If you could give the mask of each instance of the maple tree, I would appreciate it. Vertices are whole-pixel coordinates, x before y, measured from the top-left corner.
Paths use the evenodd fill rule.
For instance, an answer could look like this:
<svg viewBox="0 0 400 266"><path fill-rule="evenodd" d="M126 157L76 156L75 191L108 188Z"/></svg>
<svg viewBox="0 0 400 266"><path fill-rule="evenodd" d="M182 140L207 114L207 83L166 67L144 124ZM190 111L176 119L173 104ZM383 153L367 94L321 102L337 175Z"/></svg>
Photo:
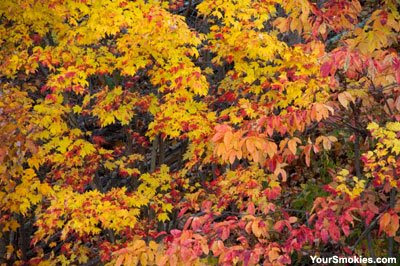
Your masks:
<svg viewBox="0 0 400 266"><path fill-rule="evenodd" d="M310 263L310 256L349 255L391 257L399 254L400 172L400 18L398 0L338 0L321 1L301 0L206 0L200 1L160 0L2 0L0 7L0 263L21 265L277 265Z"/></svg>

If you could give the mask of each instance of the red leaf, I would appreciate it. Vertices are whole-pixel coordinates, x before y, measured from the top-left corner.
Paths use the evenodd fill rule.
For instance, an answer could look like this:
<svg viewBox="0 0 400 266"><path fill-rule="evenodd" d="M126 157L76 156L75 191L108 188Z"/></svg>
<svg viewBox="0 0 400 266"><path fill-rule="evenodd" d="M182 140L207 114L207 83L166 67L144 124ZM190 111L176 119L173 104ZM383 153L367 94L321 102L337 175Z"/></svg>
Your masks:
<svg viewBox="0 0 400 266"><path fill-rule="evenodd" d="M230 234L230 229L228 227L224 227L222 231L221 237L221 241L222 239L223 241L227 239L228 239L228 238Z"/></svg>
<svg viewBox="0 0 400 266"><path fill-rule="evenodd" d="M350 230L349 225L343 225L342 228L343 233L344 231L345 236L349 236L350 232Z"/></svg>
<svg viewBox="0 0 400 266"><path fill-rule="evenodd" d="M75 76L75 72L67 72L65 75L66 78L70 78Z"/></svg>
<svg viewBox="0 0 400 266"><path fill-rule="evenodd" d="M335 242L339 241L340 236L340 232L339 228L334 224L332 222L329 229L329 233L331 237Z"/></svg>
<svg viewBox="0 0 400 266"><path fill-rule="evenodd" d="M93 136L92 139L95 144L100 145L107 143L105 142L107 141L103 138L105 137L99 136Z"/></svg>
<svg viewBox="0 0 400 266"><path fill-rule="evenodd" d="M255 207L253 202L249 202L251 203L248 203L247 208L247 212L252 215L256 214L255 213Z"/></svg>
<svg viewBox="0 0 400 266"><path fill-rule="evenodd" d="M279 221L275 223L274 228L274 229L280 233L280 231L281 233L284 227L285 223L284 221L283 221Z"/></svg>
<svg viewBox="0 0 400 266"><path fill-rule="evenodd" d="M181 218L183 215L188 209L188 207L183 207L178 214L178 218Z"/></svg>
<svg viewBox="0 0 400 266"><path fill-rule="evenodd" d="M321 237L323 242L326 243L327 243L329 238L328 231L326 229L322 229L321 232Z"/></svg>
<svg viewBox="0 0 400 266"><path fill-rule="evenodd" d="M330 73L332 65L331 62L325 62L321 67L321 69L320 69L322 77L327 77Z"/></svg>
<svg viewBox="0 0 400 266"><path fill-rule="evenodd" d="M394 58L393 61L393 65L395 72L395 76L397 83L399 83L400 85L400 59L396 58Z"/></svg>

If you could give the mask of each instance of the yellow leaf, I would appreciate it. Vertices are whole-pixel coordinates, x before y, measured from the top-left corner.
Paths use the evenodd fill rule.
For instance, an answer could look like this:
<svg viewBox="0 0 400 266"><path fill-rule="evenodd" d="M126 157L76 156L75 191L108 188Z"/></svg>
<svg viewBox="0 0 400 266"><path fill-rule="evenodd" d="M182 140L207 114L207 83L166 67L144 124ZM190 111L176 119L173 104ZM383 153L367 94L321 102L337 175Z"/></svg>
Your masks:
<svg viewBox="0 0 400 266"><path fill-rule="evenodd" d="M146 266L148 261L148 255L146 253L142 253L140 257L140 262L142 266Z"/></svg>
<svg viewBox="0 0 400 266"><path fill-rule="evenodd" d="M169 220L168 214L165 212L163 213L161 213L157 215L157 219L160 221L164 222L168 220Z"/></svg>
<svg viewBox="0 0 400 266"><path fill-rule="evenodd" d="M72 109L74 113L80 114L82 111L82 107L78 105L74 105Z"/></svg>
<svg viewBox="0 0 400 266"><path fill-rule="evenodd" d="M378 123L372 122L368 124L367 129L370 130L374 130L379 128L379 125L377 124Z"/></svg>
<svg viewBox="0 0 400 266"><path fill-rule="evenodd" d="M396 132L400 131L400 123L398 122L390 122L386 124L386 128L392 131Z"/></svg>

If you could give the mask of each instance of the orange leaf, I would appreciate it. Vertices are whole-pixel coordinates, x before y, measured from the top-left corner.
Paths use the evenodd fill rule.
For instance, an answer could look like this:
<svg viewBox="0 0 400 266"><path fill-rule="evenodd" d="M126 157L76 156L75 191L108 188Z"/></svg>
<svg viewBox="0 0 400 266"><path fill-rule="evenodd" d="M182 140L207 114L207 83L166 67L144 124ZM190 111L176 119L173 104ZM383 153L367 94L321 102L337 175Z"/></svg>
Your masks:
<svg viewBox="0 0 400 266"><path fill-rule="evenodd" d="M383 231L390 237L396 236L395 235L396 233L399 228L399 218L397 214L391 214L387 212L380 218L379 224L380 226L379 231Z"/></svg>
<svg viewBox="0 0 400 266"><path fill-rule="evenodd" d="M292 139L288 141L288 147L289 149L292 153L294 156L296 153L297 147L297 143L300 143L301 142L300 139L296 138L292 138Z"/></svg>
<svg viewBox="0 0 400 266"><path fill-rule="evenodd" d="M220 145L219 143L216 151L217 156L223 156L226 152L225 144L224 143L220 143Z"/></svg>
<svg viewBox="0 0 400 266"><path fill-rule="evenodd" d="M342 92L344 93L340 93L338 96L338 100L343 107L347 108L349 101L349 96L348 98L349 93L347 92ZM351 98L351 95L350 96Z"/></svg>
<svg viewBox="0 0 400 266"><path fill-rule="evenodd" d="M385 228L386 228L389 223L391 219L390 215L389 213L385 213L380 219L379 223L380 227L380 230L384 229Z"/></svg>
<svg viewBox="0 0 400 266"><path fill-rule="evenodd" d="M202 250L204 254L208 255L209 251L209 246L208 248L207 240L203 239L203 241L200 241L200 245Z"/></svg>
<svg viewBox="0 0 400 266"><path fill-rule="evenodd" d="M229 154L229 160L230 164L233 164L236 158L236 152L233 150L231 150Z"/></svg>
<svg viewBox="0 0 400 266"><path fill-rule="evenodd" d="M233 133L230 131L229 131L225 133L224 138L224 143L227 148L231 146L230 144L231 144L233 137Z"/></svg>
<svg viewBox="0 0 400 266"><path fill-rule="evenodd" d="M310 162L311 152L312 144L309 144L305 146L303 151L304 151L306 165L309 167L310 167Z"/></svg>
<svg viewBox="0 0 400 266"><path fill-rule="evenodd" d="M269 157L272 158L277 152L277 145L273 142L271 142L267 141L265 145L265 149Z"/></svg>
<svg viewBox="0 0 400 266"><path fill-rule="evenodd" d="M246 147L248 151L250 154L254 153L255 149L254 143L253 142L251 138L248 138L246 141Z"/></svg>
<svg viewBox="0 0 400 266"><path fill-rule="evenodd" d="M262 233L262 231L259 227L258 221L253 221L252 226L252 231L254 235L258 238L261 237Z"/></svg>
<svg viewBox="0 0 400 266"><path fill-rule="evenodd" d="M4 148L0 148L0 163L2 163L4 159L4 158L6 155L6 149Z"/></svg>
<svg viewBox="0 0 400 266"><path fill-rule="evenodd" d="M117 260L115 265L117 266L121 266L123 261L124 261L124 256L120 255L122 256L119 256Z"/></svg>
<svg viewBox="0 0 400 266"><path fill-rule="evenodd" d="M279 256L279 254L277 248L275 248L271 249L268 253L269 261L272 261L270 262L277 260Z"/></svg>

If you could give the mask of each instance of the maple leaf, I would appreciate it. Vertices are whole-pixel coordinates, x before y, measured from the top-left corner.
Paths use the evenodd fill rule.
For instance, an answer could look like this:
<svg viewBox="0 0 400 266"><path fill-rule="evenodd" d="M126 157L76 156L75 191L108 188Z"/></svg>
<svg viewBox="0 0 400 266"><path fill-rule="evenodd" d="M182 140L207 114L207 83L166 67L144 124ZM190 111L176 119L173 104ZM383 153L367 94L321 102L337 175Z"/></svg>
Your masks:
<svg viewBox="0 0 400 266"><path fill-rule="evenodd" d="M400 147L400 63L397 50L400 17L396 0L385 0L376 5L369 1L237 0L216 1L208 0L186 5L184 0L158 1L58 1L2 0L0 4L0 80L0 229L0 242L7 242L3 260L36 264L69 265L90 263L91 258L101 257L102 263L121 265L182 265L219 264L223 265L296 264L293 254L312 251L350 254L351 250L342 245L364 229L363 219L369 224L387 204L388 192L397 190ZM379 229L385 235L371 234L375 243L382 243L384 236L397 238L399 205L380 216ZM17 248L19 238L8 237L29 221L36 221L32 229L24 232L34 247L26 255ZM305 165L311 166L311 149L314 168L304 168L297 155L305 156ZM308 211L310 203L312 216L290 216ZM182 229L162 231L168 223ZM387 246L375 246L377 252L385 254ZM207 25L207 34L200 33L201 24ZM192 12L203 19L192 22ZM326 184L326 175L333 176L331 184ZM335 113L339 119L326 120ZM334 175L331 162L339 171Z"/></svg>

